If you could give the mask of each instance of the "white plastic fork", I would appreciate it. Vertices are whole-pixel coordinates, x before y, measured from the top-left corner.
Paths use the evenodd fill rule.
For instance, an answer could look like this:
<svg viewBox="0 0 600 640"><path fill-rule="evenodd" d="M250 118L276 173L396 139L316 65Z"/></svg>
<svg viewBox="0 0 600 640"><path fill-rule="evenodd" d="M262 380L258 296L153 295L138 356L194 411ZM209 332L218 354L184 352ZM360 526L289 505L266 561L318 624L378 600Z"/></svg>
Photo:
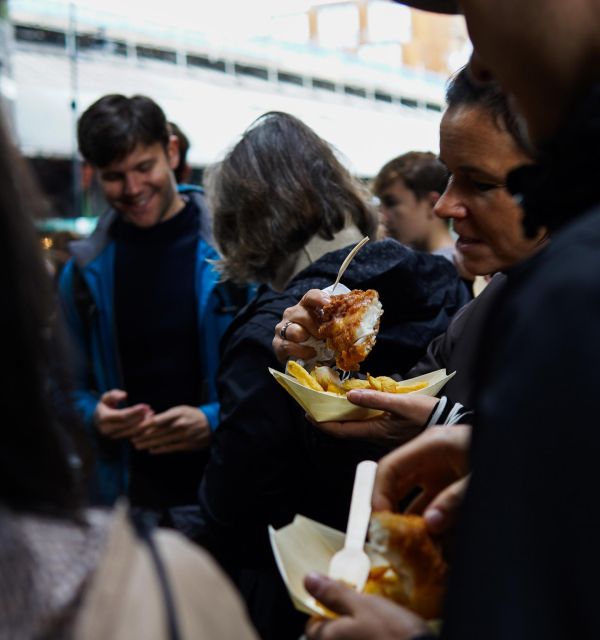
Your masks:
<svg viewBox="0 0 600 640"><path fill-rule="evenodd" d="M329 577L336 580L340 580L352 586L359 592L363 589L368 577L371 564L369 558L364 550L364 545L371 514L371 501L377 465L374 461L363 461L357 465L344 548L336 553L331 559L329 567Z"/></svg>
<svg viewBox="0 0 600 640"><path fill-rule="evenodd" d="M333 285L329 287L324 290L329 292L333 295L340 282L341 278L345 272L345 271L356 254L362 247L365 243L369 241L369 237L365 236L363 239L356 244L347 256L340 267L335 281Z"/></svg>

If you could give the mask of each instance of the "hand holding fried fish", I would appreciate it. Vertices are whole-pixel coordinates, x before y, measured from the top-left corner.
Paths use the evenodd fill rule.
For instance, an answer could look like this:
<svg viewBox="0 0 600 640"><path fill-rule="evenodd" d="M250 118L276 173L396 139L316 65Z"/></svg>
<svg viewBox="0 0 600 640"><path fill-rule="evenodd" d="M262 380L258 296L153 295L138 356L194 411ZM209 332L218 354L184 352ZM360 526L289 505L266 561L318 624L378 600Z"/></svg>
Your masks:
<svg viewBox="0 0 600 640"><path fill-rule="evenodd" d="M372 289L366 291L354 290L346 294L332 296L330 303L323 308L323 316L318 332L321 339L325 340L327 347L333 351L335 355L337 367L345 371L357 371L361 362L366 358L374 346L379 328L380 318L383 311L377 292Z"/></svg>

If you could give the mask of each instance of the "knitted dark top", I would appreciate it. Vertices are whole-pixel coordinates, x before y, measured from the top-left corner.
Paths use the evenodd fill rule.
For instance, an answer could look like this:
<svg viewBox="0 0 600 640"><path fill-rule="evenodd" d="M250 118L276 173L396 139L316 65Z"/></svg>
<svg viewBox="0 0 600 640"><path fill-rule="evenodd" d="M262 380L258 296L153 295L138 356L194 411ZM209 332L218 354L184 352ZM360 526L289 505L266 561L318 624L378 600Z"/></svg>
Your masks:
<svg viewBox="0 0 600 640"><path fill-rule="evenodd" d="M201 375L199 355L197 304L195 293L195 271L198 230L198 215L189 201L182 211L169 220L149 228L139 228L119 220L115 226L116 247L115 264L115 311L116 331L124 385L128 395L128 404L147 403L158 413L178 405L198 406L201 401ZM131 465L130 499L134 505L159 508L193 501L203 466L201 454L186 453L152 456L147 453L132 450Z"/></svg>

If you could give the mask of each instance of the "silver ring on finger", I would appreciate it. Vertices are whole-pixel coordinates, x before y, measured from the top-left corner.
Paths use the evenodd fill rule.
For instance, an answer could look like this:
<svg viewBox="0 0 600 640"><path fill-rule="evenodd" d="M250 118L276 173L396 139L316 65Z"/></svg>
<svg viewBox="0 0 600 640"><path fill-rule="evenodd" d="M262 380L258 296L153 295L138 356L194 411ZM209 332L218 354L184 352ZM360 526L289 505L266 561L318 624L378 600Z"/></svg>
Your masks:
<svg viewBox="0 0 600 640"><path fill-rule="evenodd" d="M287 340L286 333L288 328L292 323L292 321L287 321L280 331L280 336L283 340Z"/></svg>

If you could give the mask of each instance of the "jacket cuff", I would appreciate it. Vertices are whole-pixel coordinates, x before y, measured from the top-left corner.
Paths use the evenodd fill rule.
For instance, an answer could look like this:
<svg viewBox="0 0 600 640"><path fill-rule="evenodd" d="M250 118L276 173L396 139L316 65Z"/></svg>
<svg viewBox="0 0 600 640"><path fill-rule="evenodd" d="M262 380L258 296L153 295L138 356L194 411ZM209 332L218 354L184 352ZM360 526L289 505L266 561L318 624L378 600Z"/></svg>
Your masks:
<svg viewBox="0 0 600 640"><path fill-rule="evenodd" d="M215 431L219 424L219 416L220 406L218 402L215 402L199 406L199 409L206 415L211 431Z"/></svg>
<svg viewBox="0 0 600 640"><path fill-rule="evenodd" d="M85 426L91 433L96 434L98 433L94 424L94 416L97 404L98 404L98 398L87 394L77 394L76 392L74 399L74 406L76 411L82 420Z"/></svg>

